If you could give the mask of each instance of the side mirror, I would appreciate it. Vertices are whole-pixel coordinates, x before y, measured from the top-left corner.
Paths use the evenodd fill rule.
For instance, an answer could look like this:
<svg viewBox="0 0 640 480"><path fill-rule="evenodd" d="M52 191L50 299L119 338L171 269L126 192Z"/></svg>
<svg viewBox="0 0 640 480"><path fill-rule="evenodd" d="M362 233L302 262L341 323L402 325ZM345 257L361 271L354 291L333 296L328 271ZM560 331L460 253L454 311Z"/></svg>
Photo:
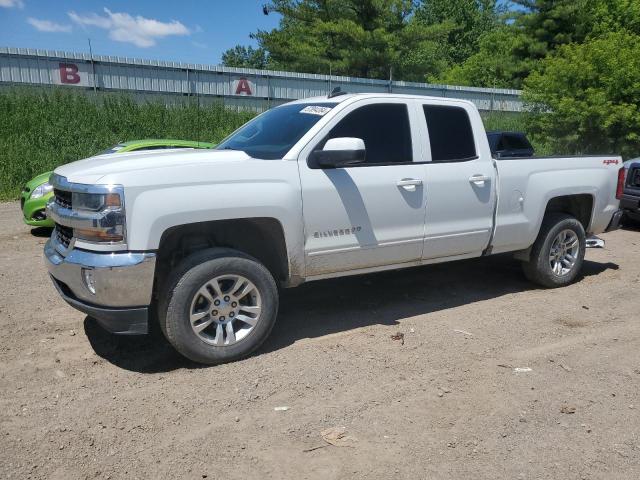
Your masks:
<svg viewBox="0 0 640 480"><path fill-rule="evenodd" d="M338 168L356 165L364 162L366 157L366 153L364 141L360 138L346 137L329 139L324 146L323 150L313 152L310 156L312 163L315 168Z"/></svg>

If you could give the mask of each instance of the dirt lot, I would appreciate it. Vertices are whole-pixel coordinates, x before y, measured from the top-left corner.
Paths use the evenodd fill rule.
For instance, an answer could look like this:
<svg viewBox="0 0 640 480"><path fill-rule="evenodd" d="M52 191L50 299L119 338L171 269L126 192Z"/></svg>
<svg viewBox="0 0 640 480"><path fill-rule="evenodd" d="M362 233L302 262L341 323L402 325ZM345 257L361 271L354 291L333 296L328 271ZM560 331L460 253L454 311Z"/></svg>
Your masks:
<svg viewBox="0 0 640 480"><path fill-rule="evenodd" d="M486 259L314 283L284 293L279 321L270 339L257 355L237 363L203 369L180 358L159 337L113 338L58 298L46 275L41 256L46 236L21 224L17 203L0 204L0 320L1 324L0 377L0 477L63 479L88 478L284 479L391 478L640 479L640 232L628 230L605 235L607 249L588 251L583 279L571 287L552 291L536 289L522 278L518 264L508 258ZM346 436L329 446L319 432L332 427L344 427ZM404 342L390 337L403 332Z"/></svg>

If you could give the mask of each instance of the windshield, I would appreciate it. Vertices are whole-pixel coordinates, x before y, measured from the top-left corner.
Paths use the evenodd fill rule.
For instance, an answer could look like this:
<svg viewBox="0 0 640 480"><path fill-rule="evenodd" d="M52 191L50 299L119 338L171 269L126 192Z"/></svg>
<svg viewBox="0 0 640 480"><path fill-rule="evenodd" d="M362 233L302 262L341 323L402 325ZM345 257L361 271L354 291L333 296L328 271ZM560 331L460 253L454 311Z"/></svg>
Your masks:
<svg viewBox="0 0 640 480"><path fill-rule="evenodd" d="M227 149L244 151L248 155L254 158L265 159L281 159L303 135L338 103L303 104L297 103L274 108L253 119L216 147L221 150Z"/></svg>

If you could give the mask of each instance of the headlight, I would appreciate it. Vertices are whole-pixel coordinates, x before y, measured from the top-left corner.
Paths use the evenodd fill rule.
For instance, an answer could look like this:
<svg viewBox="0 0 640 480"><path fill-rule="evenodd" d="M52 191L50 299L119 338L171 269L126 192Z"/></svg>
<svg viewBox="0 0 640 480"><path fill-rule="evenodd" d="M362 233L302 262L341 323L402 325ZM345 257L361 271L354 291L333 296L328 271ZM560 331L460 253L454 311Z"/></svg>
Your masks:
<svg viewBox="0 0 640 480"><path fill-rule="evenodd" d="M72 195L72 204L74 210L98 212L107 209L118 209L122 207L122 199L118 193L106 193L102 194L94 193L74 193Z"/></svg>
<svg viewBox="0 0 640 480"><path fill-rule="evenodd" d="M122 187L106 187L107 191L103 193L72 192L72 209L78 217L90 219L86 226L75 226L73 232L75 238L85 241L103 243L119 243L125 240L125 217L123 191Z"/></svg>
<svg viewBox="0 0 640 480"><path fill-rule="evenodd" d="M49 193L53 191L53 187L49 182L45 182L37 187L33 190L30 196L30 198L35 199L40 198Z"/></svg>
<svg viewBox="0 0 640 480"><path fill-rule="evenodd" d="M122 245L126 244L126 220L124 187L120 185L109 184L101 185L94 185L69 182L66 178L54 173L51 177L51 183L54 187L55 199L48 203L47 212L57 225L72 229L71 236L77 240L94 243ZM86 288L91 288L88 282Z"/></svg>

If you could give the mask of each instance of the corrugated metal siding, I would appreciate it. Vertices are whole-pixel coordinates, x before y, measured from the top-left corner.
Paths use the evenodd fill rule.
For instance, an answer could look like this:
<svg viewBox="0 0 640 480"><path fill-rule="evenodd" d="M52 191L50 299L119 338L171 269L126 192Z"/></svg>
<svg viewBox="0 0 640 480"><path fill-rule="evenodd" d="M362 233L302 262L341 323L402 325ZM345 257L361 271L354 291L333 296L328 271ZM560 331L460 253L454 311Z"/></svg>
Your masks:
<svg viewBox="0 0 640 480"><path fill-rule="evenodd" d="M341 86L343 90L354 93L375 92L387 92L457 98L473 101L482 110L518 112L524 108L518 90L494 89L437 85L398 81L391 82L371 79L225 67L214 65L200 65L109 56L94 56L93 64L89 55L56 51L0 47L0 83L5 85L20 84L47 86L63 84L60 64L72 64L72 68L77 68L77 83L68 85L78 88L128 92L138 99L160 98L170 104L187 95L199 95L203 100L207 98L218 99L222 98L225 105L259 111L289 100L324 95L333 87ZM236 94L238 81L242 77L249 82L252 95Z"/></svg>

